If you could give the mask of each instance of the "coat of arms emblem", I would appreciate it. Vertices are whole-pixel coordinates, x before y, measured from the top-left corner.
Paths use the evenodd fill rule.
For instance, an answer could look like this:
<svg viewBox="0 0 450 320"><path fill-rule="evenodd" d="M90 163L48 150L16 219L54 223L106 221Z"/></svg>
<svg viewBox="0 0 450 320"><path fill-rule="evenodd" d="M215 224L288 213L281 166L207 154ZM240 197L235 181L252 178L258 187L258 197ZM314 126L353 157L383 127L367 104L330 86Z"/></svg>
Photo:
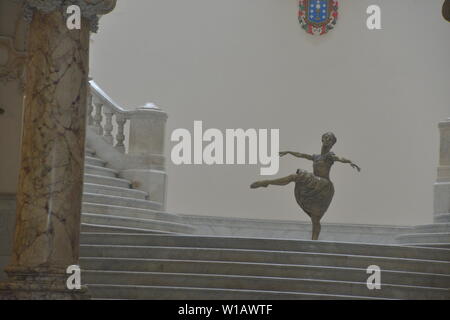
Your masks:
<svg viewBox="0 0 450 320"><path fill-rule="evenodd" d="M302 27L306 32L315 35L322 35L333 29L337 22L338 14L338 0L299 0L299 20Z"/></svg>

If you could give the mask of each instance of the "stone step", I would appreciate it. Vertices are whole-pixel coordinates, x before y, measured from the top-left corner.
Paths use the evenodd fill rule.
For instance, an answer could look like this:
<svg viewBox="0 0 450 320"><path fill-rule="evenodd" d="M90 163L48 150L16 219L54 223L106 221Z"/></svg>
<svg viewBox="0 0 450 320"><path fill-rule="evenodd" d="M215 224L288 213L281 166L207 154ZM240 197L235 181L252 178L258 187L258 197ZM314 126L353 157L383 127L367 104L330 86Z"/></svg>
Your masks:
<svg viewBox="0 0 450 320"><path fill-rule="evenodd" d="M88 147L85 147L85 156L95 156L95 152L96 154L95 150L92 149Z"/></svg>
<svg viewBox="0 0 450 320"><path fill-rule="evenodd" d="M191 274L215 274L245 276L296 278L338 281L357 282L366 282L368 275L365 268L354 268L306 265L281 264L277 263L260 263L236 262L181 260L153 259L109 258L102 258L98 257L92 258L86 257L82 257L82 268L88 270L117 271L148 272L161 272ZM449 275L382 270L382 284L389 284L445 288L450 288L450 277Z"/></svg>
<svg viewBox="0 0 450 320"><path fill-rule="evenodd" d="M87 174L85 172L84 177L84 182L87 183L112 186L126 188L130 188L130 181L128 180L123 179L119 178L109 177L99 175Z"/></svg>
<svg viewBox="0 0 450 320"><path fill-rule="evenodd" d="M93 156L86 155L85 158L85 164L96 166L104 167L105 166L107 162L97 157Z"/></svg>
<svg viewBox="0 0 450 320"><path fill-rule="evenodd" d="M123 299L156 300L303 300L320 300L353 299L371 299L369 298L320 294L298 293L290 293L275 291L238 290L222 289L198 288L171 287L153 286L138 286L90 284L89 289L92 296L98 299Z"/></svg>
<svg viewBox="0 0 450 320"><path fill-rule="evenodd" d="M304 292L311 293L335 295L360 296L384 298L397 299L450 299L449 290L441 288L435 288L392 285L383 283L380 290L372 290L368 289L366 282L353 282L311 279L270 277L241 276L221 275L190 274L159 272L119 272L97 271L84 270L83 275L84 283L91 284L136 285L151 286L201 288L243 290L272 291L278 291L282 288L282 292L289 292L300 293Z"/></svg>
<svg viewBox="0 0 450 320"><path fill-rule="evenodd" d="M416 233L450 233L450 223L435 223L433 224L421 225L414 227L413 232Z"/></svg>
<svg viewBox="0 0 450 320"><path fill-rule="evenodd" d="M437 248L446 249L450 249L450 243L406 243L408 244L404 244L404 245L420 247Z"/></svg>
<svg viewBox="0 0 450 320"><path fill-rule="evenodd" d="M450 232L447 232L443 233L414 233L404 234L397 236L397 242L402 243L414 244L415 243L430 243L428 244L437 243L449 243L450 245Z"/></svg>
<svg viewBox="0 0 450 320"><path fill-rule="evenodd" d="M450 274L450 262L398 258L367 256L361 256L345 254L320 253L308 252L288 252L278 251L256 250L223 249L213 248L193 248L142 246L122 246L81 244L80 249L82 257L136 258L137 259L149 259L218 261L238 262L261 263L270 263L274 264L282 262L286 264L310 265L335 267L337 266L353 268L366 268L371 265L377 265L383 270L404 271L430 273Z"/></svg>
<svg viewBox="0 0 450 320"><path fill-rule="evenodd" d="M126 207L103 204L90 203L84 202L82 208L83 212L116 216L129 217L131 218L146 219L160 220L181 223L184 223L185 221L183 217L165 212L153 210Z"/></svg>
<svg viewBox="0 0 450 320"><path fill-rule="evenodd" d="M434 218L435 222L438 223L450 223L450 213L446 213L448 214L444 214L436 215Z"/></svg>
<svg viewBox="0 0 450 320"><path fill-rule="evenodd" d="M88 193L123 197L128 198L140 199L144 200L148 197L148 193L144 192L144 191L127 188L118 187L96 184L88 183L84 183L84 187L83 192Z"/></svg>
<svg viewBox="0 0 450 320"><path fill-rule="evenodd" d="M90 293L97 299L308 299L450 299L450 231L450 214L435 216L436 224L418 226L409 233L399 236L400 245L378 245L355 243L203 236L196 236L181 234L195 232L195 228L185 223L183 217L162 212L162 204L146 200L148 193L130 188L130 181L118 178L118 171L106 167L107 162L97 157L94 150L86 148L80 261L83 271L83 282L89 285ZM382 290L368 290L365 282L368 276L366 269L370 265L379 265L382 271Z"/></svg>
<svg viewBox="0 0 450 320"><path fill-rule="evenodd" d="M114 177L115 179L118 175L118 173L116 170L104 167L89 165L90 164L86 164L84 170L85 173L95 175L110 177Z"/></svg>
<svg viewBox="0 0 450 320"><path fill-rule="evenodd" d="M153 201L116 196L104 195L100 194L88 193L84 192L83 195L83 202L114 205L125 207L146 209L155 210L162 210L162 204Z"/></svg>
<svg viewBox="0 0 450 320"><path fill-rule="evenodd" d="M94 238L87 236L84 237L84 243L89 243L132 246L158 246L194 248L212 248L262 250L286 251L318 253L328 253L358 255L365 255L387 257L399 257L413 259L450 261L450 250L425 248L409 247L398 245L380 245L357 243L303 240L271 239L248 238L238 237L229 237L186 235L171 236L114 234L116 235L98 235Z"/></svg>
<svg viewBox="0 0 450 320"><path fill-rule="evenodd" d="M117 233L144 234L173 234L172 232L160 231L144 229L139 228L123 227L104 225L95 224L81 223L81 232L85 234L89 234L95 237L96 234L113 234Z"/></svg>
<svg viewBox="0 0 450 320"><path fill-rule="evenodd" d="M146 219L141 219L125 217L105 215L106 214L102 214L82 213L82 222L90 224L95 224L122 227L134 228L178 233L193 233L195 230L195 228L189 225L165 221Z"/></svg>

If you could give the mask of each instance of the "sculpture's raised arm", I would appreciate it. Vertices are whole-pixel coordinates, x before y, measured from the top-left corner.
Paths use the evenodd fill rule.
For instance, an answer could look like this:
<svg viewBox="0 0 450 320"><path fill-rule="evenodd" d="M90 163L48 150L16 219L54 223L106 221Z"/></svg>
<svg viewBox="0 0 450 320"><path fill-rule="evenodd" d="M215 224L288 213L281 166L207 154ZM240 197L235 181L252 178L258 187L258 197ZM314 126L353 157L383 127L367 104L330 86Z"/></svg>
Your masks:
<svg viewBox="0 0 450 320"><path fill-rule="evenodd" d="M339 157L335 155L333 156L333 160L337 162L346 163L350 164L351 167L357 169L359 173L360 170L361 172L361 168L350 160L342 157Z"/></svg>
<svg viewBox="0 0 450 320"><path fill-rule="evenodd" d="M297 152L289 151L281 151L283 152L279 152L279 156L281 157L285 155L290 154L296 157L301 158L307 159L312 161L313 159L312 155L305 154Z"/></svg>

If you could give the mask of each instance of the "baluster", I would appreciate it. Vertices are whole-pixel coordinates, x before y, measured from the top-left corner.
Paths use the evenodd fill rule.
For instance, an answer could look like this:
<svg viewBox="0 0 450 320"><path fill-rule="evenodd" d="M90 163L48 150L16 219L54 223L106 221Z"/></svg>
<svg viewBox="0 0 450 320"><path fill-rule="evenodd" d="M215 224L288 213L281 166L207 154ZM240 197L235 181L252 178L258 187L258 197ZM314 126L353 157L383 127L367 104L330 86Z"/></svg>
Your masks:
<svg viewBox="0 0 450 320"><path fill-rule="evenodd" d="M124 153L125 151L124 141L125 139L124 131L124 127L126 120L125 116L122 114L117 113L116 116L116 120L118 127L117 131L116 140L117 142L115 147L121 152Z"/></svg>
<svg viewBox="0 0 450 320"><path fill-rule="evenodd" d="M103 104L100 102L96 102L94 103L95 107L95 111L94 122L95 129L98 135L103 135L102 120L103 118L102 114L102 110Z"/></svg>
<svg viewBox="0 0 450 320"><path fill-rule="evenodd" d="M103 130L104 128L104 136L107 141L111 144L113 144L113 139L114 141L112 134L113 126L112 121L112 117L114 113L111 107L105 105L104 110L106 120Z"/></svg>
<svg viewBox="0 0 450 320"><path fill-rule="evenodd" d="M90 89L89 87L89 92L87 98L87 119L88 125L93 125L94 121L92 114L93 110L93 104L92 99L93 101L92 92L91 94Z"/></svg>

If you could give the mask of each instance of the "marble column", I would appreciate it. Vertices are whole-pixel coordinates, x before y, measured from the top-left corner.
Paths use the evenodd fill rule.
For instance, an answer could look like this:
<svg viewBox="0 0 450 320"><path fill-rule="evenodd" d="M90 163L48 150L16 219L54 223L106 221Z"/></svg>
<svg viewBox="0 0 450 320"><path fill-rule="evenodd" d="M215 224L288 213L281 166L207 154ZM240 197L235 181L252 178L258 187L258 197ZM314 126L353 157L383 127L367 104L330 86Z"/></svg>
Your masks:
<svg viewBox="0 0 450 320"><path fill-rule="evenodd" d="M113 9L116 1L96 0L80 0L78 3L82 11L81 29L68 30L66 23L66 1L50 1L45 2L25 1L25 12L30 21L27 43L26 75L20 173L17 200L16 222L13 249L11 261L5 271L8 275L8 281L0 285L0 299L78 299L87 297L85 288L71 291L66 288L67 277L66 270L69 265L78 265L79 253L79 243L86 120L86 102L88 81L90 32L97 27L97 14L102 14ZM68 1L72 4L77 1Z"/></svg>
<svg viewBox="0 0 450 320"><path fill-rule="evenodd" d="M450 213L450 117L446 121L439 122L440 138L440 153L437 180L434 186L434 215L446 214Z"/></svg>

